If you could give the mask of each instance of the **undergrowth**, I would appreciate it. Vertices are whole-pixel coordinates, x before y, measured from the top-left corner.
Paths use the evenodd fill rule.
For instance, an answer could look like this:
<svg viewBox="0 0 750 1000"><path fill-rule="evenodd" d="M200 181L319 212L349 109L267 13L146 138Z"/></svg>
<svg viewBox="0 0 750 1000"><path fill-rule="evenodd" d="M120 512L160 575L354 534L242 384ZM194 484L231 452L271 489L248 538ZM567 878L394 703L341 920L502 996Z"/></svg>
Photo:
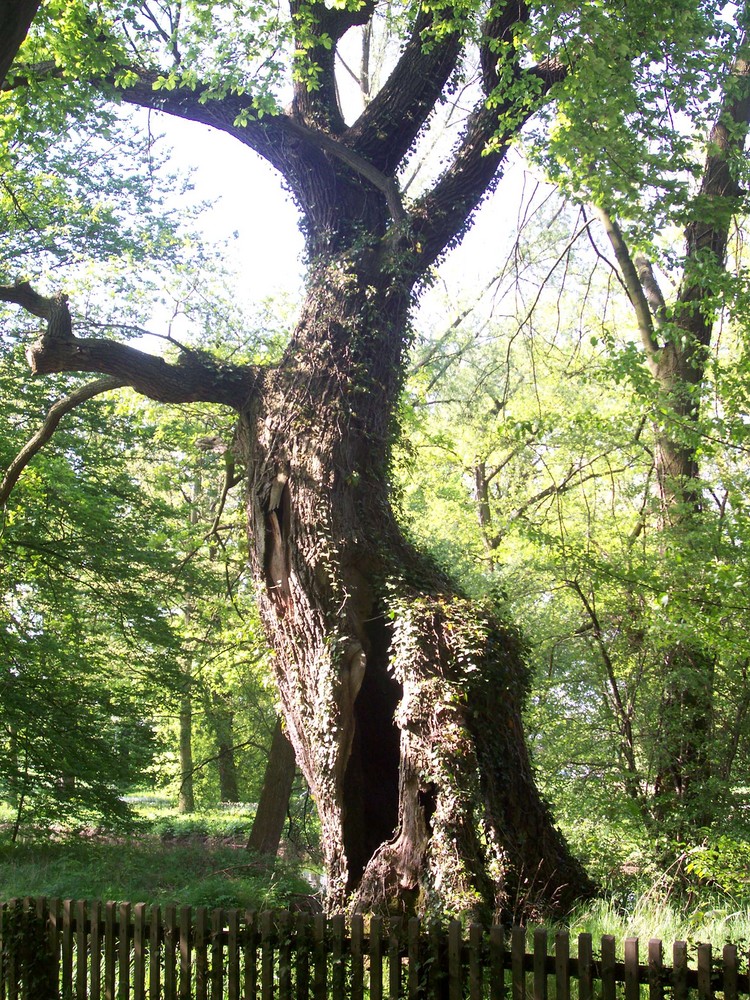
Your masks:
<svg viewBox="0 0 750 1000"><path fill-rule="evenodd" d="M148 801L136 803L138 820L136 831L131 833L109 830L28 830L15 845L0 837L0 899L43 896L54 898L90 899L216 907L262 909L284 907L299 896L310 897L315 891L303 874L303 861L253 857L245 848L253 817L246 807L213 810L185 816L164 802Z"/></svg>

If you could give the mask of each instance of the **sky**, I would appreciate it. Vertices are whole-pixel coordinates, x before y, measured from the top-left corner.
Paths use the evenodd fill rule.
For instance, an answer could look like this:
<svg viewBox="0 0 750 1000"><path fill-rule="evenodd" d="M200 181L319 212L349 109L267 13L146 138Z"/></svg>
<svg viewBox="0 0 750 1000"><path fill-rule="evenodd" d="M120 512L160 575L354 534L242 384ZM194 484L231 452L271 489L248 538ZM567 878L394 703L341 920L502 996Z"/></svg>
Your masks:
<svg viewBox="0 0 750 1000"><path fill-rule="evenodd" d="M250 301L276 295L294 297L300 294L304 277L303 242L298 226L298 215L290 196L283 189L279 174L256 153L233 138L210 127L160 114L152 114L150 128L164 136L164 141L172 150L171 165L183 171L191 170L195 199L212 202L199 221L208 242L230 239L236 234L232 247L243 280L242 296ZM501 268L515 235L519 205L525 182L527 190L535 184L519 154L511 151L508 167L499 186L478 211L474 225L459 246L441 264L433 288L421 297L415 320L424 337L439 336L446 325L446 303L457 310L476 304L479 309L490 309L490 300L479 302L489 281Z"/></svg>

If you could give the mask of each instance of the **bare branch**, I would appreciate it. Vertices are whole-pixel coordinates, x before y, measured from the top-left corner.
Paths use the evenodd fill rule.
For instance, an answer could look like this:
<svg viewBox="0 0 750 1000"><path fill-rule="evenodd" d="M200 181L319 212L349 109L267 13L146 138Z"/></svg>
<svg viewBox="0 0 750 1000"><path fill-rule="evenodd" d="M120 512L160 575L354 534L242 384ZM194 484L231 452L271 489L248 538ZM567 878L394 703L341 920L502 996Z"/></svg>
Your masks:
<svg viewBox="0 0 750 1000"><path fill-rule="evenodd" d="M13 460L8 468L0 486L0 506L4 506L7 501L23 470L33 458L52 437L62 417L83 403L100 394L124 386L125 383L114 378L103 378L78 389L54 403L48 412L40 428L28 441Z"/></svg>
<svg viewBox="0 0 750 1000"><path fill-rule="evenodd" d="M116 341L74 337L67 297L63 295L45 297L34 291L27 282L11 286L0 286L0 300L16 303L35 315L47 320L47 331L25 352L33 374L38 375L67 371L94 372L114 377L119 383L130 385L138 392L162 402L218 402L240 410L252 394L259 377L259 369L252 366L237 366L218 361L206 353L194 350L183 350L177 363L171 364L162 359Z"/></svg>
<svg viewBox="0 0 750 1000"><path fill-rule="evenodd" d="M425 33L432 27L437 14L421 10L416 19L412 33L403 50L400 58L385 84L369 103L359 118L345 133L346 143L380 170L389 174L395 171L435 106L446 82L457 65L462 40L459 31L449 31L441 38L429 46L425 46ZM444 16L451 16L449 8Z"/></svg>
<svg viewBox="0 0 750 1000"><path fill-rule="evenodd" d="M601 221L615 254L629 299L634 309L643 346L651 369L655 372L657 363L656 356L660 347L655 337L654 322L647 298L631 255L619 226L604 208L594 205L594 210Z"/></svg>

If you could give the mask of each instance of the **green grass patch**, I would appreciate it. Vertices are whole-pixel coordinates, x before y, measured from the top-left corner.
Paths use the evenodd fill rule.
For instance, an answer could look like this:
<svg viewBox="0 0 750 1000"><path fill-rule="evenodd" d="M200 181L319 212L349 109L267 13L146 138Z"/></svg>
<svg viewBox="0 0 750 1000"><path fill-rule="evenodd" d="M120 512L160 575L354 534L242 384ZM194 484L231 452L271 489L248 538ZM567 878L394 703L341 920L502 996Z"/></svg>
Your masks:
<svg viewBox="0 0 750 1000"><path fill-rule="evenodd" d="M142 796L130 800L136 816L136 832L111 831L35 830L27 827L16 845L0 840L0 899L43 896L54 898L90 899L199 906L261 909L287 906L292 899L315 891L301 873L301 865L278 859L252 857L244 848L252 825L254 808L243 804L182 816L167 799Z"/></svg>
<svg viewBox="0 0 750 1000"><path fill-rule="evenodd" d="M311 893L312 889L295 868L279 860L271 867L262 859L255 859L239 847L192 837L179 840L165 840L152 836L114 838L65 838L55 842L0 846L0 899L28 896L92 899L153 903L251 908L284 907L294 895Z"/></svg>
<svg viewBox="0 0 750 1000"><path fill-rule="evenodd" d="M626 937L636 937L644 943L653 937L665 943L665 962L671 963L671 944L675 941L684 941L693 946L702 943L709 943L719 951L728 941L746 950L750 940L750 911L729 899L708 894L693 899L685 898L673 901L647 893L632 902L627 911L607 899L593 901L573 914L569 922L571 940L580 933L590 933L596 948L604 934L614 935L617 940L618 953L622 958L623 944Z"/></svg>

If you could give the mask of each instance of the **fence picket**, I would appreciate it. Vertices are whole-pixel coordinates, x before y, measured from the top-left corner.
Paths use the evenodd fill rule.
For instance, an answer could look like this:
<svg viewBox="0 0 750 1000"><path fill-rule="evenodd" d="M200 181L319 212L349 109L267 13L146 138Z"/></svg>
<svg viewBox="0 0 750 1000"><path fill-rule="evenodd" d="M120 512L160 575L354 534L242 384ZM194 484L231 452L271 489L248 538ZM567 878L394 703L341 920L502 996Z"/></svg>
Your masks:
<svg viewBox="0 0 750 1000"><path fill-rule="evenodd" d="M273 996L274 966L273 957L273 914L269 911L263 911L260 916L261 952L261 1000L272 1000Z"/></svg>
<svg viewBox="0 0 750 1000"><path fill-rule="evenodd" d="M101 1000L102 981L101 977L102 943L102 906L100 900L93 900L89 905L90 939L89 943L90 953L90 1000Z"/></svg>
<svg viewBox="0 0 750 1000"><path fill-rule="evenodd" d="M162 951L161 947L162 937L161 911L159 905L152 905L150 910L148 951L149 981L148 996L150 1000L161 1000L161 959Z"/></svg>
<svg viewBox="0 0 750 1000"><path fill-rule="evenodd" d="M712 992L711 973L712 969L712 948L710 944L699 944L697 948L698 982L698 992L699 1000L712 1000L713 993Z"/></svg>
<svg viewBox="0 0 750 1000"><path fill-rule="evenodd" d="M240 960L239 910L232 909L227 912L227 953L226 957L227 979L227 988L228 1000L240 1000Z"/></svg>
<svg viewBox="0 0 750 1000"><path fill-rule="evenodd" d="M462 1000L463 994L462 953L462 930L460 921L452 920L449 925L448 932L448 990L449 1000Z"/></svg>
<svg viewBox="0 0 750 1000"><path fill-rule="evenodd" d="M610 935L603 935L601 941L601 970L602 992L602 1000L616 1000L615 972L616 958L616 942L614 936Z"/></svg>
<svg viewBox="0 0 750 1000"><path fill-rule="evenodd" d="M12 936L12 928L8 925L8 941L7 970L8 1000L17 1000L18 992L17 986L18 982L17 951ZM17 900L11 899L5 907L3 916L5 921L10 922L14 917L17 907Z"/></svg>
<svg viewBox="0 0 750 1000"><path fill-rule="evenodd" d="M648 949L648 966L649 1000L662 1000L664 992L663 967L663 953L662 942L657 939L650 939Z"/></svg>
<svg viewBox="0 0 750 1000"><path fill-rule="evenodd" d="M480 924L472 923L469 928L469 994L470 1000L482 1000L484 994L483 990L484 940L483 928Z"/></svg>
<svg viewBox="0 0 750 1000"><path fill-rule="evenodd" d="M683 941L677 941L673 945L672 997L676 1000L687 1000L688 991L687 986L688 957L687 948L687 943Z"/></svg>
<svg viewBox="0 0 750 1000"><path fill-rule="evenodd" d="M295 914L296 956L296 1000L309 1000L310 972L310 919L308 914L300 912Z"/></svg>
<svg viewBox="0 0 750 1000"><path fill-rule="evenodd" d="M146 951L146 926L145 917L146 903L137 903L134 908L133 933L133 994L134 1000L145 1000L145 973Z"/></svg>
<svg viewBox="0 0 750 1000"><path fill-rule="evenodd" d="M625 1000L639 1000L640 995L639 976L639 943L638 938L630 937L624 941L624 986Z"/></svg>
<svg viewBox="0 0 750 1000"><path fill-rule="evenodd" d="M511 1000L526 1000L524 961L526 945L526 928L513 926L511 933Z"/></svg>
<svg viewBox="0 0 750 1000"><path fill-rule="evenodd" d="M292 994L292 971L291 948L291 915L286 911L280 911L277 917L278 943L278 994L279 1000L291 1000Z"/></svg>
<svg viewBox="0 0 750 1000"><path fill-rule="evenodd" d="M117 927L118 937L118 1000L129 1000L130 994L130 937L129 933L131 906L129 902L122 902L119 907L119 918Z"/></svg>
<svg viewBox="0 0 750 1000"><path fill-rule="evenodd" d="M448 975L446 962L447 958L445 933L437 923L432 923L427 932L428 938L426 952L427 994L430 997L443 997L447 988Z"/></svg>
<svg viewBox="0 0 750 1000"><path fill-rule="evenodd" d="M402 994L401 987L402 976L401 955L402 919L398 918L391 919L388 943L389 981L389 1000L399 1000Z"/></svg>
<svg viewBox="0 0 750 1000"><path fill-rule="evenodd" d="M410 1000L418 1000L420 991L421 963L421 951L420 946L421 938L419 917L410 917L407 924L407 995Z"/></svg>
<svg viewBox="0 0 750 1000"><path fill-rule="evenodd" d="M165 907L164 918L163 952L164 958L164 1000L177 1000L177 968L176 955L178 935L177 920L177 907L173 904L169 904Z"/></svg>
<svg viewBox="0 0 750 1000"><path fill-rule="evenodd" d="M556 1000L570 1000L570 950L569 933L560 930L555 936L555 994Z"/></svg>
<svg viewBox="0 0 750 1000"><path fill-rule="evenodd" d="M117 939L115 930L116 924L116 903L112 901L107 901L105 909L104 967L105 971L105 1000L115 1000L116 967L117 951Z"/></svg>
<svg viewBox="0 0 750 1000"><path fill-rule="evenodd" d="M192 970L191 937L192 911L189 906L180 907L179 924L179 1000L190 1000L192 993Z"/></svg>
<svg viewBox="0 0 750 1000"><path fill-rule="evenodd" d="M59 995L59 941L61 914L61 904L59 899L53 897L49 902L49 915L48 919L50 959L50 996L55 1000Z"/></svg>
<svg viewBox="0 0 750 1000"><path fill-rule="evenodd" d="M252 911L246 911L245 920L243 953L244 961L244 1000L255 1000L257 993L257 945L258 935L257 912Z"/></svg>
<svg viewBox="0 0 750 1000"><path fill-rule="evenodd" d="M354 914L351 919L350 926L350 935L351 945L350 949L351 963L350 982L351 1000L363 1000L364 996L364 922L361 914Z"/></svg>
<svg viewBox="0 0 750 1000"><path fill-rule="evenodd" d="M61 988L64 997L73 996L73 901L66 898L63 902L62 927L62 961Z"/></svg>
<svg viewBox="0 0 750 1000"><path fill-rule="evenodd" d="M314 1000L326 1000L327 994L327 966L326 943L326 922L324 914L316 914L314 918L313 931L314 942L313 947L313 994Z"/></svg>
<svg viewBox="0 0 750 1000"><path fill-rule="evenodd" d="M579 935L578 942L578 970L579 1000L593 1000L593 956L592 939L590 934L584 933Z"/></svg>
<svg viewBox="0 0 750 1000"><path fill-rule="evenodd" d="M74 919L75 933L75 969L76 997L82 1000L86 1000L87 995L88 963L88 937L86 924L87 910L85 901L81 900L75 904L75 915Z"/></svg>
<svg viewBox="0 0 750 1000"><path fill-rule="evenodd" d="M211 915L210 939L211 945L210 981L211 985L211 1000L222 1000L223 996L224 967L223 954L223 940L224 918L223 909L214 909Z"/></svg>
<svg viewBox="0 0 750 1000"><path fill-rule="evenodd" d="M723 949L722 958L723 986L724 1000L737 1000L738 994L738 958L737 947L732 944L726 944Z"/></svg>
<svg viewBox="0 0 750 1000"><path fill-rule="evenodd" d="M533 994L534 1000L547 1000L547 986L546 963L548 947L548 936L545 928L535 928L533 936ZM613 1000L605 996L604 1000Z"/></svg>
<svg viewBox="0 0 750 1000"><path fill-rule="evenodd" d="M9 972L7 964L7 951L8 943L6 939L7 903L0 901L0 1000L6 1000L6 988L9 978Z"/></svg>
<svg viewBox="0 0 750 1000"><path fill-rule="evenodd" d="M370 1000L383 1000L383 922L381 916L374 916L370 919L369 936L369 959L370 967L369 984Z"/></svg>
<svg viewBox="0 0 750 1000"><path fill-rule="evenodd" d="M343 915L339 914L330 918L331 950L332 964L331 975L331 987L333 996L343 998L345 994L345 984L344 939L345 924Z"/></svg>
<svg viewBox="0 0 750 1000"><path fill-rule="evenodd" d="M490 929L490 1000L505 1000L505 931L501 925L493 924Z"/></svg>
<svg viewBox="0 0 750 1000"><path fill-rule="evenodd" d="M208 922L207 910L204 905L196 908L196 915L194 931L194 942L193 951L195 971L195 1000L207 1000L208 967L207 954Z"/></svg>

